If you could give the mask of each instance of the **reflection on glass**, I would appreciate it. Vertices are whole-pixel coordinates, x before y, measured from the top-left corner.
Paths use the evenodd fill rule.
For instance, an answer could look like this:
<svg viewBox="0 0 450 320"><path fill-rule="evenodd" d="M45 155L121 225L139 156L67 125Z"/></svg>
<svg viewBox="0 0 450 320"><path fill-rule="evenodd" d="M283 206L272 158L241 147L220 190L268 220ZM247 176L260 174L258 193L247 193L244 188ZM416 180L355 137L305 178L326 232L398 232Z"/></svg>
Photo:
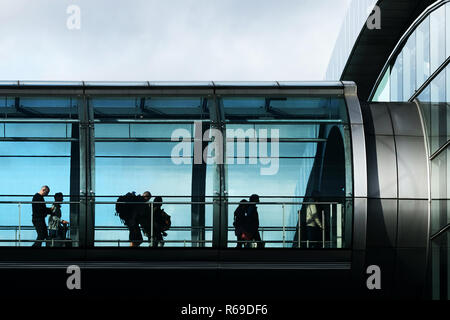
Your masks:
<svg viewBox="0 0 450 320"><path fill-rule="evenodd" d="M374 95L373 101L376 102L389 102L390 100L390 71L391 73L390 67L388 67Z"/></svg>
<svg viewBox="0 0 450 320"><path fill-rule="evenodd" d="M435 72L444 61L446 57L445 32L446 25L445 24L445 6L441 6L441 7L434 11L430 15L430 40L431 62L431 73Z"/></svg>
<svg viewBox="0 0 450 320"><path fill-rule="evenodd" d="M390 94L391 100L392 102L396 102L403 101L403 51L402 53L401 51L392 67L391 76L391 84L390 88L391 90Z"/></svg>
<svg viewBox="0 0 450 320"><path fill-rule="evenodd" d="M403 49L403 71L403 101L408 101L415 91L416 79L415 80L416 72L416 33L413 33L408 40Z"/></svg>
<svg viewBox="0 0 450 320"><path fill-rule="evenodd" d="M416 68L417 73L416 80L416 88L418 88L427 80L430 75L430 20L428 16L416 29L417 50L416 59L417 59Z"/></svg>

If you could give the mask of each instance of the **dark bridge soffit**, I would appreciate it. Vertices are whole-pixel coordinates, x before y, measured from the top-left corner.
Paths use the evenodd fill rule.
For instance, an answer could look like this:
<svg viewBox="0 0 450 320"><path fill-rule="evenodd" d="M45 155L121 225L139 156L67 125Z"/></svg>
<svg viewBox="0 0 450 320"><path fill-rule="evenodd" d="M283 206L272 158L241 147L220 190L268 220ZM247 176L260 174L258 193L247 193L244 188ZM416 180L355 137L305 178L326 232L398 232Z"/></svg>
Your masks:
<svg viewBox="0 0 450 320"><path fill-rule="evenodd" d="M360 34L353 48L343 72L341 76L341 80L346 81L354 81L357 85L359 98L366 102L379 75L388 59L401 37L426 8L433 4L437 0L381 0L376 3L381 8L381 29L370 30L364 25Z"/></svg>

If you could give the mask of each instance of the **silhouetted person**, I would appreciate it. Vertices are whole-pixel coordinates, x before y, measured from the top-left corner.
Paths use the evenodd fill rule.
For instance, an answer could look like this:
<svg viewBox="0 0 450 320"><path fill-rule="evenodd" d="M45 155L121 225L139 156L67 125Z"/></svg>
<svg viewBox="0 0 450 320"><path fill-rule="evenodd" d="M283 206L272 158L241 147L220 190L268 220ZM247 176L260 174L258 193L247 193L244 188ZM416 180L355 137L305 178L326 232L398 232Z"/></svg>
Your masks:
<svg viewBox="0 0 450 320"><path fill-rule="evenodd" d="M129 217L126 222L126 224L129 230L129 234L130 246L137 247L141 245L143 241L140 225L142 215L144 215L149 206L148 202L151 198L152 194L148 191L146 191L141 195L136 196L134 200L136 202L142 202L142 204L136 203L132 205Z"/></svg>
<svg viewBox="0 0 450 320"><path fill-rule="evenodd" d="M314 204L309 204L306 209L306 228L307 240L310 241L310 248L320 248L321 246L320 242L322 235L321 237L323 225L319 218L319 214L318 207ZM310 201L313 202L317 202L318 198L318 193L313 191L313 196Z"/></svg>
<svg viewBox="0 0 450 320"><path fill-rule="evenodd" d="M50 209L50 216L48 220L49 240L65 240L65 234L67 229L65 225L69 222L61 219L62 214L61 211L61 204L63 201L63 194L60 192L54 194L55 201ZM63 243L56 242L53 246L58 247L62 247Z"/></svg>
<svg viewBox="0 0 450 320"><path fill-rule="evenodd" d="M245 227L245 233L244 231L245 238L244 240L256 241L258 248L262 248L264 246L261 239L259 232L259 217L257 209L256 203L259 203L259 196L255 194L250 196L247 212Z"/></svg>
<svg viewBox="0 0 450 320"><path fill-rule="evenodd" d="M48 195L51 189L45 185L41 187L40 191L33 196L32 201L32 223L36 230L37 234L37 241L31 247L42 247L42 242L48 238L48 234L47 227L45 222L45 218L49 212L49 208L46 207L44 197Z"/></svg>
<svg viewBox="0 0 450 320"><path fill-rule="evenodd" d="M162 204L163 200L161 196L154 197L153 206L153 225L151 222L152 213L151 215L151 209L147 211L147 213L144 217L141 224L143 228L145 234L152 243L153 247L164 247L164 241L163 237L168 235L165 231L169 229L171 224L170 220L170 216L162 208ZM151 231L153 226L153 236Z"/></svg>
<svg viewBox="0 0 450 320"><path fill-rule="evenodd" d="M240 203L234 213L234 218L233 225L235 228L235 234L237 238L237 244L236 248L242 248L243 242L241 242L245 240L245 221L247 217L247 211L248 205L247 200L244 199L240 201Z"/></svg>

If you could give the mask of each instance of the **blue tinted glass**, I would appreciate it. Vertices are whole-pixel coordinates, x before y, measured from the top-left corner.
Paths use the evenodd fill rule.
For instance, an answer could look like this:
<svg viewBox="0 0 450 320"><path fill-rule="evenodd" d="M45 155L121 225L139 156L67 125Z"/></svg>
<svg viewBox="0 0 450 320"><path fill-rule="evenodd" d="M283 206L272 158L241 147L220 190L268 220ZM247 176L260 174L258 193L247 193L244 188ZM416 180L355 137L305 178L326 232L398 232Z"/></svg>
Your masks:
<svg viewBox="0 0 450 320"><path fill-rule="evenodd" d="M95 124L95 137L98 138L108 138L112 137L117 138L128 138L130 134L130 125L128 124Z"/></svg>
<svg viewBox="0 0 450 320"><path fill-rule="evenodd" d="M390 100L390 75L391 71L389 65L383 76L381 82L380 82L372 100L372 101L379 102L389 102Z"/></svg>
<svg viewBox="0 0 450 320"><path fill-rule="evenodd" d="M5 137L4 133L6 132L4 132L5 126L4 128L4 123L0 123L0 137Z"/></svg>
<svg viewBox="0 0 450 320"><path fill-rule="evenodd" d="M415 32L416 34L416 49L417 47L416 58L417 61L416 66L416 88L418 88L427 80L430 75L430 20L428 16L417 28Z"/></svg>
<svg viewBox="0 0 450 320"><path fill-rule="evenodd" d="M207 116L209 113L208 106L203 103L204 98L198 97L179 97L181 98L173 97L154 97L146 99L145 104L145 108L144 112L149 115L161 116L168 115L172 116L193 115L202 115Z"/></svg>
<svg viewBox="0 0 450 320"><path fill-rule="evenodd" d="M396 102L403 101L403 52L400 52L391 70L390 95L390 99L392 102Z"/></svg>
<svg viewBox="0 0 450 320"><path fill-rule="evenodd" d="M280 142L278 146L278 153L279 157L315 158L316 143L309 143L287 142ZM241 158L256 157L256 158L261 157L264 152L264 157L273 157L277 156L272 152L269 142L267 153L265 150L263 151L257 147L255 149L256 156L253 154L251 154L250 147L248 142L239 142L235 141L234 143L230 142L227 142L226 151L228 160L239 157Z"/></svg>
<svg viewBox="0 0 450 320"><path fill-rule="evenodd" d="M5 137L52 137L65 138L68 136L68 132L70 132L70 124L56 123L29 123L25 124L21 123L5 123Z"/></svg>
<svg viewBox="0 0 450 320"><path fill-rule="evenodd" d="M0 108L5 107L11 108L14 107L15 103L15 99L12 97L0 97Z"/></svg>
<svg viewBox="0 0 450 320"><path fill-rule="evenodd" d="M265 135L264 131L266 131L266 135L269 139L272 135L270 133L276 131L280 139L285 138L317 138L318 133L319 125L309 124L294 124L296 125L289 124L227 124L226 128L227 130L227 139L236 138L243 138L247 137L256 138L260 137L261 135Z"/></svg>
<svg viewBox="0 0 450 320"><path fill-rule="evenodd" d="M41 155L50 156L70 156L70 150L71 148L70 143L64 142L24 142L16 141L12 142L8 141L0 142L0 155L3 156L19 155L20 156L37 156Z"/></svg>
<svg viewBox="0 0 450 320"><path fill-rule="evenodd" d="M189 154L175 153L174 148L180 146L179 142L95 142L95 150L96 156L125 156L130 157L153 156L170 157L172 153L182 156L189 156ZM185 146L190 150L191 156L193 147L192 143L183 142L183 146Z"/></svg>
<svg viewBox="0 0 450 320"><path fill-rule="evenodd" d="M346 119L345 101L342 98L328 97L280 98L282 97L252 98L227 97L222 99L226 116L231 118L240 117L270 117L282 119L288 119L292 117L311 119Z"/></svg>
<svg viewBox="0 0 450 320"><path fill-rule="evenodd" d="M430 32L431 66L431 73L437 70L444 61L446 57L445 32L445 6L441 6L440 8L434 11L430 15Z"/></svg>
<svg viewBox="0 0 450 320"><path fill-rule="evenodd" d="M117 98L99 98L95 97L97 98L91 98L90 101L90 105L95 108L129 108L133 109L137 107L139 104L139 99L137 98L115 97Z"/></svg>
<svg viewBox="0 0 450 320"><path fill-rule="evenodd" d="M72 102L71 98L67 97L57 98L59 97L50 97L52 98L46 97L42 98L38 97L20 97L20 103L22 107L29 107L33 108L37 107L38 108L42 107L51 108L69 108L73 105Z"/></svg>
<svg viewBox="0 0 450 320"><path fill-rule="evenodd" d="M153 98L147 98L145 106L151 108L163 109L170 108L197 108L201 106L202 102L202 98L197 97L191 98L184 97L180 98L172 97L161 97Z"/></svg>
<svg viewBox="0 0 450 320"><path fill-rule="evenodd" d="M192 128L192 124L130 124L131 137L136 138L171 138L173 133L177 137L181 137L176 133L181 133L183 137L188 137L183 134L188 132L190 137L194 136L193 135Z"/></svg>
<svg viewBox="0 0 450 320"><path fill-rule="evenodd" d="M416 79L415 80L416 72L416 33L413 33L408 40L406 44L403 49L403 64L404 69L403 76L403 101L408 101L415 91Z"/></svg>
<svg viewBox="0 0 450 320"><path fill-rule="evenodd" d="M0 194L24 194L31 195L39 191L42 185L46 185L50 186L51 194L55 192L62 192L68 195L70 188L70 158L40 158L0 157L0 170L3 181L8 181L8 183L1 184L0 189Z"/></svg>
<svg viewBox="0 0 450 320"><path fill-rule="evenodd" d="M174 164L171 159L167 159L113 158L96 158L96 187L97 195L120 195L133 190L139 193L149 189L153 194L169 195L190 195L191 185L192 166L183 164ZM183 183L178 182L183 181Z"/></svg>
<svg viewBox="0 0 450 320"><path fill-rule="evenodd" d="M21 116L36 117L42 117L46 115L66 115L70 114L77 117L77 99L69 97L19 97L18 106L13 108L14 104L10 104L10 108L6 111L11 114L17 114Z"/></svg>

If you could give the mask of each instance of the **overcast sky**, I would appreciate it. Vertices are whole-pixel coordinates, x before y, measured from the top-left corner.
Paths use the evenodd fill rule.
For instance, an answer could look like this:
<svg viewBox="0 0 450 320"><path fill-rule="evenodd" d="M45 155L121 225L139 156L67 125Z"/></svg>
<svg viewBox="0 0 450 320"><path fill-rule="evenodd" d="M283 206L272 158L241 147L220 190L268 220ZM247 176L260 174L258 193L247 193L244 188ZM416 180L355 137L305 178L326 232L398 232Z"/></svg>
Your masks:
<svg viewBox="0 0 450 320"><path fill-rule="evenodd" d="M287 80L322 80L350 0L87 0L0 0L0 80L121 80L125 81L190 80L234 80L238 81ZM80 29L68 29L67 20L75 16L66 11L71 4L80 7Z"/></svg>

